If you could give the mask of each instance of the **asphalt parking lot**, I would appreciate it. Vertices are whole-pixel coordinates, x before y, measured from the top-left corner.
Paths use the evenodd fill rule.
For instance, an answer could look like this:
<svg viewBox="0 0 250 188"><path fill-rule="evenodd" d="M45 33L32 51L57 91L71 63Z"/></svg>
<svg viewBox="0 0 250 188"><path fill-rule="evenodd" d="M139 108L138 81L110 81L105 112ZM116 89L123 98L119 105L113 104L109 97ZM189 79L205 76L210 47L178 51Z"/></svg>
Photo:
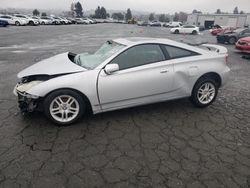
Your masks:
<svg viewBox="0 0 250 188"><path fill-rule="evenodd" d="M219 91L218 97L213 105L205 109L196 108L186 99L133 108L86 117L78 123L69 127L57 127L52 124L41 114L37 113L23 117L17 106L16 99L12 92L17 80L16 75L20 70L41 60L66 51L79 52L92 52L108 39L137 36L170 38L179 41L216 43L215 37L211 36L207 30L198 36L169 34L169 29L161 28L139 27L135 25L111 24L83 25L31 27L16 27L0 28L0 187L39 187L43 188L70 187L125 187L177 187L198 188L209 187L213 188L220 187L245 188L250 187L250 61L242 59L240 54L235 53L233 46L225 45L229 51L229 65L232 71L229 83Z"/></svg>

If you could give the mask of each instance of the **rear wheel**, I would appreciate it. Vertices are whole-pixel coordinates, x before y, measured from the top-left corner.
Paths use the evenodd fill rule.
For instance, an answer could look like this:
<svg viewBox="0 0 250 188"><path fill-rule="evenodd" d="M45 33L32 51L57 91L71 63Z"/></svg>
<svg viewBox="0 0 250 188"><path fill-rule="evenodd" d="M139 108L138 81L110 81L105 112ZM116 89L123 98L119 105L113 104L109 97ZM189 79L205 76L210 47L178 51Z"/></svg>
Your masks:
<svg viewBox="0 0 250 188"><path fill-rule="evenodd" d="M179 30L175 30L174 34L175 32L175 34L179 34Z"/></svg>
<svg viewBox="0 0 250 188"><path fill-rule="evenodd" d="M212 79L208 78L204 78L196 83L193 89L191 99L192 103L196 106L201 108L206 107L213 103L216 98L218 91L218 84Z"/></svg>
<svg viewBox="0 0 250 188"><path fill-rule="evenodd" d="M236 38L234 37L230 37L228 41L230 45L231 44L235 44L236 42Z"/></svg>
<svg viewBox="0 0 250 188"><path fill-rule="evenodd" d="M193 33L191 34L196 35L197 33L197 31L195 30L191 32Z"/></svg>
<svg viewBox="0 0 250 188"><path fill-rule="evenodd" d="M58 90L54 92L53 92L46 97L44 101L44 111L46 116L51 120L57 124L62 125L66 125L74 123L82 117L85 111L86 107L85 103L83 99L77 92L71 90L65 89L61 89L63 90Z"/></svg>
<svg viewBox="0 0 250 188"><path fill-rule="evenodd" d="M41 22L41 25L45 25L45 22Z"/></svg>

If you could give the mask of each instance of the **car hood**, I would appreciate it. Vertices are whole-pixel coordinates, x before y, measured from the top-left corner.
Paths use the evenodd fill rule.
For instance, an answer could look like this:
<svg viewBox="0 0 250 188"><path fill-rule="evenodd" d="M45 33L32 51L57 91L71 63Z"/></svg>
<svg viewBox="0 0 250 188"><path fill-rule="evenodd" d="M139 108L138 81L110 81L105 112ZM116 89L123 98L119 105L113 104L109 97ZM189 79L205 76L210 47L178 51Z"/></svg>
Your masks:
<svg viewBox="0 0 250 188"><path fill-rule="evenodd" d="M25 69L18 73L18 78L21 78L34 75L55 75L62 74L73 73L77 72L86 71L87 69L73 63L68 57L68 52L60 54L59 54L55 56L41 61Z"/></svg>

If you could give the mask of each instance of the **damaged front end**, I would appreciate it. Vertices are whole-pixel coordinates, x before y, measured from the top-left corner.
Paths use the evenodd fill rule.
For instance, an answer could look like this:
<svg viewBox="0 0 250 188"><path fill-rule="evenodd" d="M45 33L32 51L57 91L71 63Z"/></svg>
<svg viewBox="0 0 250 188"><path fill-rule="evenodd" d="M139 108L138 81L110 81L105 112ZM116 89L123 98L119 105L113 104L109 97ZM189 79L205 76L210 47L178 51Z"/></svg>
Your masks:
<svg viewBox="0 0 250 188"><path fill-rule="evenodd" d="M33 111L38 109L39 104L41 100L39 96L32 95L27 92L28 90L37 85L43 82L44 81L36 81L26 82L20 81L22 82L18 83L14 89L13 93L18 97L18 101L19 107L22 113L33 112Z"/></svg>

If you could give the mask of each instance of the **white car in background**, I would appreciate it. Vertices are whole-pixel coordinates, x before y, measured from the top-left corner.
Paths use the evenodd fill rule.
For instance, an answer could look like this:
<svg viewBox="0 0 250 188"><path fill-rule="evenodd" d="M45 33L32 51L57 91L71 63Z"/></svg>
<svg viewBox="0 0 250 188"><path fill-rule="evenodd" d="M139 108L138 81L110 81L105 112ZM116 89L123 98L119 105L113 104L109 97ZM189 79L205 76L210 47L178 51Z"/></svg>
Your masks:
<svg viewBox="0 0 250 188"><path fill-rule="evenodd" d="M36 16L31 16L31 18L39 21L39 24L44 25L51 25L52 24L52 20L48 18L46 19L41 18Z"/></svg>
<svg viewBox="0 0 250 188"><path fill-rule="evenodd" d="M171 33L177 34L181 33L182 34L192 34L196 35L194 34L199 34L199 27L192 25L183 25L185 26L175 27L170 30Z"/></svg>
<svg viewBox="0 0 250 188"><path fill-rule="evenodd" d="M14 16L20 19L27 21L27 24L29 25L36 26L34 25L39 25L39 21L32 18L26 15L20 14L14 14Z"/></svg>
<svg viewBox="0 0 250 188"><path fill-rule="evenodd" d="M20 19L16 17L9 15L0 15L0 17L1 19L6 21L11 25L15 25L19 26L22 25L26 25L27 23L28 22L22 19Z"/></svg>
<svg viewBox="0 0 250 188"><path fill-rule="evenodd" d="M177 27L181 27L183 25L182 22L168 22L170 23L166 23L165 22L164 27L172 27L170 28Z"/></svg>
<svg viewBox="0 0 250 188"><path fill-rule="evenodd" d="M92 22L90 19L86 18L82 18L83 22L83 24L91 24Z"/></svg>
<svg viewBox="0 0 250 188"><path fill-rule="evenodd" d="M20 80L14 89L14 94L18 97L19 107L22 112L31 112L35 110L42 110L50 120L58 124L70 124L80 119L85 113L88 108L95 114L130 107L176 99L189 97L194 104L199 107L206 107L212 104L216 98L219 88L225 84L228 79L230 69L227 65L227 60L228 52L226 48L221 46L208 44L197 47L181 43L166 39L146 38L123 38L109 41L93 54L84 53L80 54L68 53L63 53L42 61L29 67L17 74Z"/></svg>

